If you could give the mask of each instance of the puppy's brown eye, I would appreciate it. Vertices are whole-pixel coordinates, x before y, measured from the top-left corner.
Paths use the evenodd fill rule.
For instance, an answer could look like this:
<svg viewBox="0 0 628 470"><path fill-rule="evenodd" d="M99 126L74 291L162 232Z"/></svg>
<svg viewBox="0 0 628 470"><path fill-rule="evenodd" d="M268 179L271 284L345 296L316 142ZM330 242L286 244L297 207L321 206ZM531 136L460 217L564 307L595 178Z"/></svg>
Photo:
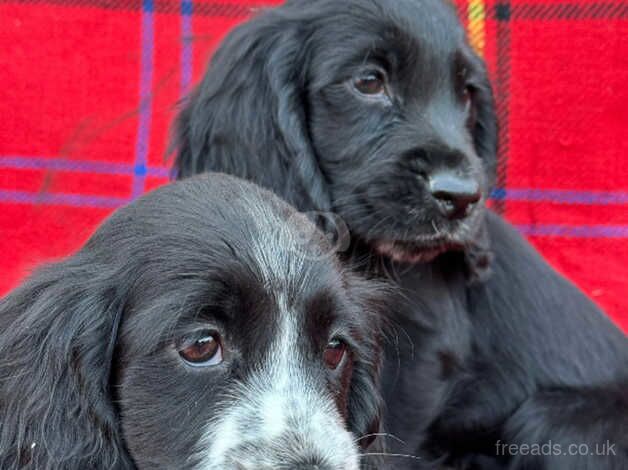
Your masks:
<svg viewBox="0 0 628 470"><path fill-rule="evenodd" d="M386 93L386 79L383 72L378 70L369 70L354 78L353 85L357 91L365 95L378 95Z"/></svg>
<svg viewBox="0 0 628 470"><path fill-rule="evenodd" d="M338 339L332 339L327 345L323 355L324 362L329 369L335 370L339 366L343 359L346 353L347 348L345 343Z"/></svg>
<svg viewBox="0 0 628 470"><path fill-rule="evenodd" d="M203 331L198 333L184 337L177 344L178 353L185 362L195 366L211 366L220 364L223 360L223 355L222 346L218 334L210 331Z"/></svg>

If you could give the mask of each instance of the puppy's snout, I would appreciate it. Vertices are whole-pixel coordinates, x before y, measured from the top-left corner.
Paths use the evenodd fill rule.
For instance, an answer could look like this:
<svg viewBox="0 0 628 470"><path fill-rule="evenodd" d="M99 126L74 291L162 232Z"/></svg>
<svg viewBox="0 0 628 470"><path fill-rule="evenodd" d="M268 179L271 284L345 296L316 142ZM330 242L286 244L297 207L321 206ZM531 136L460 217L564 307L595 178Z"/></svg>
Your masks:
<svg viewBox="0 0 628 470"><path fill-rule="evenodd" d="M436 201L443 215L451 219L457 219L465 217L474 204L478 202L481 198L480 184L473 178L461 176L451 171L439 171L428 176L428 184L429 190Z"/></svg>

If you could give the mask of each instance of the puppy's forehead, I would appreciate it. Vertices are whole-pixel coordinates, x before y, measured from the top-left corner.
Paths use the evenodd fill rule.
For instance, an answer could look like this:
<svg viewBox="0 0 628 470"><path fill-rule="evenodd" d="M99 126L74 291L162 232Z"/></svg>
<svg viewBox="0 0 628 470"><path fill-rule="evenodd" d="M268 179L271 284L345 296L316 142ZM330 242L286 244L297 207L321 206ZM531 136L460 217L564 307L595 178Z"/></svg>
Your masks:
<svg viewBox="0 0 628 470"><path fill-rule="evenodd" d="M253 272L257 273L259 280L266 288L290 294L304 292L325 284L342 282L338 262L323 236L304 215L281 207L271 207L258 199L244 196L241 201L245 217L248 221L252 222L250 232L243 234L249 240L250 256L246 259L253 265L249 266Z"/></svg>
<svg viewBox="0 0 628 470"><path fill-rule="evenodd" d="M215 178L188 182L176 192L171 188L160 197L145 200L145 207L138 210L153 222L142 229L150 236L137 249L145 251L144 263L131 269L135 277L128 303L127 330L152 331L140 341L144 346L152 338L167 335L177 323L202 320L199 315L206 314L211 318L217 315L226 321L235 321L237 325L253 324L260 318L267 318L262 327L273 328L280 315L293 315L299 318L299 328L311 310L311 299L323 292L343 292L342 287L346 281L344 272L325 238L308 219L270 193L250 184L216 184L211 188L206 182L215 182Z"/></svg>
<svg viewBox="0 0 628 470"><path fill-rule="evenodd" d="M332 30L335 25L339 26L338 32L345 30L347 37L369 38L372 42L374 34L384 39L389 39L391 34L400 35L411 42L410 46L414 46L418 43L427 43L430 47L449 44L455 44L464 37L464 32L460 25L456 11L452 4L442 0L334 0L328 3L329 9L336 10L337 14L330 17L329 12L325 16L325 9L321 9L322 21L328 24Z"/></svg>
<svg viewBox="0 0 628 470"><path fill-rule="evenodd" d="M390 18L398 25L417 37L436 42L443 42L446 38L458 40L463 32L454 5L446 0L388 0L386 3Z"/></svg>
<svg viewBox="0 0 628 470"><path fill-rule="evenodd" d="M219 264L221 256L257 277L266 286L272 285L273 290L282 289L294 290L314 279L335 281L334 276L341 273L340 265L328 241L310 220L272 193L256 185L227 175L209 174L187 180L184 197L180 199L184 206L178 212L187 214L176 230L185 230L187 238L194 239L197 246L189 245L184 247L191 255L199 250L216 253L213 264ZM213 271L221 266L207 266ZM180 220L177 214L175 221Z"/></svg>
<svg viewBox="0 0 628 470"><path fill-rule="evenodd" d="M319 17L312 23L315 39L312 55L313 69L330 72L337 77L347 65L357 65L382 54L393 63L393 67L404 67L428 69L435 73L443 73L445 70L433 70L448 65L448 61L464 48L465 40L464 30L460 26L455 10L451 5L439 0L334 0L334 2L325 2L325 8L321 7ZM325 77L311 77L314 88L324 86Z"/></svg>

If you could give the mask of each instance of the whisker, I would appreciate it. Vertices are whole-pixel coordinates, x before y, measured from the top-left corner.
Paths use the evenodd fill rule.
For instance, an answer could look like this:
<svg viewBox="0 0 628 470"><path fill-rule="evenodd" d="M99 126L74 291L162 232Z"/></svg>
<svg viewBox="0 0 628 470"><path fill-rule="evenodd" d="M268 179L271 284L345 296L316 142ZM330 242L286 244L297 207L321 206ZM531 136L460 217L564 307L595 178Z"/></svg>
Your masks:
<svg viewBox="0 0 628 470"><path fill-rule="evenodd" d="M433 227L436 234L436 235L440 235L440 232L434 219L431 220L432 227Z"/></svg>
<svg viewBox="0 0 628 470"><path fill-rule="evenodd" d="M391 438L404 445L407 443L395 435L388 433L370 433L372 434L367 434L355 439L355 442L358 442L363 439L371 437L386 437Z"/></svg>
<svg viewBox="0 0 628 470"><path fill-rule="evenodd" d="M362 456L373 457L392 457L407 458L417 460L422 460L422 458L420 457L409 454L388 453L384 452L376 452L378 453L372 452L374 453L364 453L360 455Z"/></svg>

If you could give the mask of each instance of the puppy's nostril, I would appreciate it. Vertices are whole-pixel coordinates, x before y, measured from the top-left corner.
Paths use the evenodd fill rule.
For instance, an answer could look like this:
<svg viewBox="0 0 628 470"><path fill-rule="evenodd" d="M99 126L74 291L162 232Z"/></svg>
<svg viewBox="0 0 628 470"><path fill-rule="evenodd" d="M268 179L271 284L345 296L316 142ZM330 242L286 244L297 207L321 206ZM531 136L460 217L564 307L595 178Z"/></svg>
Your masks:
<svg viewBox="0 0 628 470"><path fill-rule="evenodd" d="M440 172L431 175L428 180L429 182L429 189L432 195L438 202L440 208L444 215L452 219L462 218L466 216L469 210L480 200L481 196L480 188L478 182L471 178L462 177L450 172Z"/></svg>

